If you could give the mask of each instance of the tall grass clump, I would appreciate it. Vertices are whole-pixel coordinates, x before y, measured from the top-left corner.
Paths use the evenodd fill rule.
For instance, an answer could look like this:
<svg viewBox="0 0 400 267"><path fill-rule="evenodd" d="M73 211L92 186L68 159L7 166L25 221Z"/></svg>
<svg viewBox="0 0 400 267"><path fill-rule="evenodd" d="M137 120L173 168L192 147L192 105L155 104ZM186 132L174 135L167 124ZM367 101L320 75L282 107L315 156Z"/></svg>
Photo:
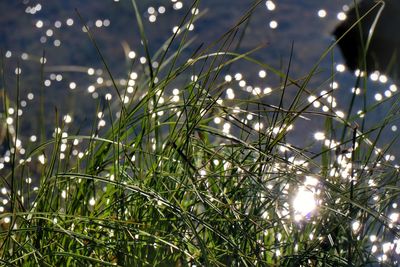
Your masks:
<svg viewBox="0 0 400 267"><path fill-rule="evenodd" d="M386 152L396 140L391 140L378 149L384 130L398 119L399 104L395 93L390 104L390 109L383 119L370 127L364 122L377 105L365 105L362 115L356 113L352 100L346 114L337 111L329 96L333 95L333 89L318 97L309 84L320 72L318 63L305 77L291 78L290 60L285 68L278 70L252 57L257 48L246 53L236 53L239 37L259 1L225 34L207 47L193 47L187 28L197 17L197 13L188 11L179 28L156 53L151 53L137 2L132 0L133 8L148 64L135 77L134 91L128 94L127 88L117 83L91 31L87 28L88 36L108 73L114 92L112 100L100 102L90 133L86 135L66 132L64 123L57 119L53 138L43 137L41 144L31 148L22 156L19 152L19 117L6 112L13 103L19 103L18 93L15 101L4 97L4 109L7 117L17 118L7 128L10 159L1 177L1 185L9 202L1 215L0 250L2 264L6 266L315 266L370 266L395 264L399 248L397 203L399 167L392 164ZM225 99L225 93L233 82L229 73L230 66L244 61L266 70L281 82L271 91L278 101L270 104L262 93ZM313 119L320 121L325 131L316 134L316 140L306 141L303 133L296 133L294 124ZM320 112L313 109L315 102L325 105L328 111ZM36 180L37 186L34 190L26 184L27 178ZM333 81L336 76L333 72L327 80L321 82L321 87ZM356 84L367 90L363 77L358 77ZM334 44L326 50L321 59L331 55ZM297 136L298 144L289 144L290 135ZM138 70L133 59L128 75ZM7 72L7 66L2 63L2 73ZM82 152L73 157L76 147ZM4 91L13 90L3 83ZM99 123L108 126L99 130ZM18 73L16 79L24 79ZM199 4L195 1L191 9Z"/></svg>

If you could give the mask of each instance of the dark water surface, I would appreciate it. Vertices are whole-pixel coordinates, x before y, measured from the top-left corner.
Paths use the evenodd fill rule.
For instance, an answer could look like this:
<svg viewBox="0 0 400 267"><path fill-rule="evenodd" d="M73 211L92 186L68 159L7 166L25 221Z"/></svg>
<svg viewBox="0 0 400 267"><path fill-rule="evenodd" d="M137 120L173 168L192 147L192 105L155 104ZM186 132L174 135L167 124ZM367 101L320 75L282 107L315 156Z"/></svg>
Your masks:
<svg viewBox="0 0 400 267"><path fill-rule="evenodd" d="M133 9L129 1L122 0L116 3L111 0L103 1L24 1L29 3L25 5L18 1L5 0L0 3L2 15L0 21L2 27L1 36L1 47L19 54L25 52L40 55L44 47L47 51L48 56L54 63L69 64L99 64L96 54L88 39L80 29L82 25L74 9L78 9L84 20L89 26L93 26L94 33L102 47L103 51L108 54L108 60L123 61L120 43L125 39L134 48L140 50L139 43ZM352 1L301 1L285 0L275 2L275 9L271 11L267 9L264 1L256 8L242 45L244 51L251 49L260 44L266 43L266 47L260 56L264 61L275 66L279 66L281 58L287 59L293 42L295 46L295 52L293 64L294 71L301 70L305 72L314 64L333 39L331 33L337 23L337 13L342 10L343 5L352 3ZM232 27L239 20L255 1L251 0L232 1L226 0L202 0L200 6L200 11L206 11L205 15L195 23L193 34L199 40L206 43L216 39ZM171 33L172 27L178 24L185 13L191 1L183 1L183 9L174 10L172 1L139 1L143 11L143 15L149 17L146 7L155 7L164 6L166 10L164 14L159 14L155 23L146 22L147 33L153 48L157 48ZM93 24L98 20L110 19L110 26L97 28ZM35 6L40 3L42 8L33 15L24 12L30 6ZM322 9L326 10L327 16L321 19L317 12ZM71 28L67 26L66 21L69 17L75 21ZM276 29L271 29L269 25L271 21L275 21L279 24ZM44 25L40 28L35 27L37 20L42 20ZM58 38L62 44L56 49L53 44ZM47 29L52 29L54 33L51 37L46 36ZM54 25L55 21L60 21L63 25L58 29ZM42 45L39 40L42 36L48 37ZM57 57L51 58L53 52Z"/></svg>
<svg viewBox="0 0 400 267"><path fill-rule="evenodd" d="M83 23L88 24L115 78L126 78L129 61L123 47L131 49L135 52L137 59L144 56L131 2L126 0L82 1L27 1L2 0L0 4L0 46L6 58L7 81L10 89L15 83L14 71L19 63L22 70L21 83L21 97L27 104L23 107L24 117L29 118L22 125L22 132L36 135L41 131L38 115L41 80L39 60L44 51L47 62L44 75L45 85L42 92L46 103L46 121L54 126L55 108L60 115L68 114L72 116L77 130L87 128L93 116L98 98L102 98L113 90L107 85L100 85L98 78L108 79L101 61L87 34L82 31ZM286 72L293 44L293 55L290 65L290 76L296 80L308 74L324 52L335 41L331 33L354 1L348 0L327 1L311 0L283 0L279 1L263 1L256 7L237 52L246 52L264 43L263 48L253 54L254 57L276 69ZM192 47L208 45L234 26L255 1L245 0L203 0L200 4L199 10L206 13L194 23L194 29L189 35L196 38ZM322 92L331 90L333 81L335 89L332 95L336 110L345 114L352 97L352 89L357 82L354 74L346 71L339 51L336 47L320 63L317 75L311 80L307 88L317 97ZM191 1L158 0L160 1L138 1L143 15L151 52L154 53L171 34L174 26L178 24L187 11ZM240 73L246 82L245 88L238 85L233 88L237 95L247 94L255 88L279 88L281 80L269 71L266 77L259 77L259 72L262 68L253 64L239 63L231 68L227 74L233 75ZM367 103L371 105L391 97L397 92L390 81L378 74L368 80ZM323 119L313 117L310 121L302 120L295 126L302 134L300 138L294 134L293 142L313 141L315 132L323 128ZM384 117L387 108L378 106L369 116L366 124L370 127ZM264 96L263 101L276 105L279 93ZM397 127L390 124L386 135L388 140L395 136ZM353 113L360 109L364 98L356 97ZM290 97L296 93L297 88L289 88L287 98L290 103ZM323 105L315 105L315 111L321 111ZM94 84L98 87L94 93L89 87ZM15 90L9 90L11 98L15 97ZM28 97L28 93L35 94L33 100ZM83 21L79 18L75 9L79 11Z"/></svg>
<svg viewBox="0 0 400 267"><path fill-rule="evenodd" d="M104 114L99 113L98 107L105 106L109 97L117 98L108 74L88 34L83 31L84 23L89 27L120 90L126 89L128 97L132 95L127 86L128 80L140 80L130 69L140 75L147 66L141 63L145 55L131 0L0 0L0 47L5 80L0 77L0 101L4 100L3 88L9 96L10 109L0 111L0 177L6 180L10 172L11 153L5 135L6 130L15 135L15 113L20 114L17 159L29 166L29 176L20 183L36 192L38 183L35 178L44 172L41 168L46 158L42 155L36 154L31 163L26 157L28 153L38 146L43 136L51 137L57 125L64 124L63 134L74 135L87 135L97 117L99 131L107 128ZM344 20L353 0L263 0L254 10L249 21L242 24L229 50L243 54L263 44L263 47L251 55L271 69L243 60L223 71L219 81L233 79L221 97L227 103L234 103L235 97L245 99L252 98L265 104L277 106L282 95L283 78L273 73L272 69L286 73L300 84L316 65L315 73L307 84L299 102L302 107L310 105L308 112L295 123L280 152L286 155L286 149L290 145L311 151L307 155L314 156L313 151L320 151L324 144L332 147L332 164L344 165L337 168L346 170L340 173L344 188L351 180L349 173L353 171L352 141L341 144L343 123L336 122L349 117L349 124L355 128L358 124L372 141L380 134L377 145L384 153L384 160L371 148L371 158L361 158L361 164L374 162L371 172L380 172L378 164L396 164L400 155L398 148L398 108L391 110L398 98L397 86L389 78L377 72L369 73L369 77L358 79L354 72L348 71L338 48L327 50L335 41L332 33L337 25ZM195 21L193 30L189 32L189 39L194 37L192 46L184 51L181 62L185 61L199 47L205 49L236 25L255 1L251 0L202 0L199 7L200 18ZM152 56L172 34L174 26L178 25L186 12L190 12L191 0L137 0L144 22ZM369 236L372 246L371 253L381 261L386 261L386 251L394 251L399 254L400 241L391 234L386 237L386 230L377 232L379 242L375 243L376 235ZM268 128L267 121L258 121L246 111L237 115L256 132ZM398 203L388 203L387 212L374 216L383 222L399 221ZM0 201L0 215L10 207L8 184L2 182ZM71 159L84 158L85 146L70 140L68 145L72 152ZM292 85L284 89L283 106L287 108L300 88ZM214 118L211 124L229 134L229 118ZM283 158L291 164L303 167L305 160L285 155ZM328 133L324 132L326 117L335 117L333 131ZM384 190L398 190L393 186L371 194L385 200ZM64 142L60 147L60 161L70 155L62 150L68 146ZM363 190L372 190L368 186L379 187L371 177ZM218 51L220 43L210 48L210 53ZM368 110L363 120L358 113L364 109ZM309 197L304 200L296 196L302 203L310 202ZM175 86L179 88L181 80L179 76ZM311 191L302 186L308 197ZM352 230L357 225L360 221L353 221ZM40 65L44 55L47 64ZM239 46L237 39L244 36ZM18 91L21 98L16 104ZM172 50L178 47L174 43ZM366 166L360 166L364 172ZM396 211L389 215L390 210Z"/></svg>

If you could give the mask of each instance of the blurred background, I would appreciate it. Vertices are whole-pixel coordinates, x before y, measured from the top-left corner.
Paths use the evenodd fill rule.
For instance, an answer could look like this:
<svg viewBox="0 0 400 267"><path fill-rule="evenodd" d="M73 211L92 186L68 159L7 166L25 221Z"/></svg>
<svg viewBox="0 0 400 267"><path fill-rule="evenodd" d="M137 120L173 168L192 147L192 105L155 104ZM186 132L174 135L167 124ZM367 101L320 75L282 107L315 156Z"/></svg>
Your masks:
<svg viewBox="0 0 400 267"><path fill-rule="evenodd" d="M95 48L84 29L84 23L88 26L105 58L113 76L124 87L134 59L133 71L143 69L145 52L141 43L131 0L104 0L100 1L76 0L67 1L61 0L48 1L30 0L15 1L3 0L0 4L0 47L4 56L5 80L10 98L15 100L16 90L9 90L16 85L15 73L20 71L21 109L23 114L22 133L38 134L41 130L39 111L40 101L45 103L46 124L55 125L55 114L71 117L77 132L89 127L99 101L113 92L108 76ZM290 62L289 76L294 79L300 79L307 75L334 40L333 32L337 25L346 20L346 15L353 4L352 0L323 1L317 0L266 0L256 6L250 20L242 25L237 37L244 36L233 50L243 53L263 44L263 48L254 53L253 57L278 70L286 72ZM352 113L359 112L365 100L368 106L379 103L366 119L367 126L372 127L388 112L390 105L382 102L391 102L398 89L390 78L374 72L368 79L368 90L362 95L363 90L356 88L357 77L353 71L348 71L338 48L335 48L321 61L316 74L307 86L312 94L308 97L310 102L320 95L332 90L330 102L334 104L335 112L345 116L354 92L358 90ZM185 52L188 56L200 46L205 47L221 36L236 24L247 10L256 2L252 0L202 0L196 10L200 16L190 27L190 37L194 38L192 46ZM138 2L150 48L150 53L154 54L171 35L186 13L192 8L190 0L147 0ZM254 64L241 62L231 67L226 74L238 81L232 88L235 94L241 96L263 93L262 101L276 105L281 94L277 90L281 84L281 78ZM293 142L302 142L304 137L312 139L315 133L323 127L323 119L317 117L299 121L296 127L303 135L293 135ZM391 140L396 135L397 125L389 125L385 133L385 140ZM313 108L316 112L325 110L324 104L314 103ZM286 98L290 101L290 97L296 93L297 88L289 88ZM46 63L41 74L41 59L44 55ZM48 127L50 134L54 128ZM293 55L290 59L293 44ZM81 15L81 20L76 11Z"/></svg>

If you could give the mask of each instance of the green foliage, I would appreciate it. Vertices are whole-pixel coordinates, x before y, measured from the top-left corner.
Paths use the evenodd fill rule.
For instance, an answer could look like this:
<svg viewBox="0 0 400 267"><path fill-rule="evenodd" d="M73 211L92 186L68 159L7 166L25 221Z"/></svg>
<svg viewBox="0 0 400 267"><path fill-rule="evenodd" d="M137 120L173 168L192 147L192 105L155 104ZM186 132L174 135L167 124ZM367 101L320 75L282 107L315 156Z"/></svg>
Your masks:
<svg viewBox="0 0 400 267"><path fill-rule="evenodd" d="M370 235L377 235L380 242L397 240L397 226L388 215L399 191L397 185L399 170L383 159L384 152L376 149L379 132L398 117L391 111L380 124L369 130L358 128L358 118L337 116L332 107L325 115L312 111L312 104L317 101L326 102L326 97L317 97L310 103L305 100L313 93L309 88L310 79L318 74L318 65L303 79L290 78L290 62L286 71L277 70L251 57L252 51L240 54L231 49L238 31L243 28L260 0L243 17L240 21L219 40L185 58L183 52L191 43L186 28L196 17L188 12L180 26L182 31L173 35L154 56L148 51L145 31L136 2L132 0L148 63L140 74L129 102L125 104L126 89L118 85L109 73L117 98L116 102L106 102L103 112L109 125L106 131L97 131L97 120L90 135L63 135L63 124L53 138L30 150L29 157L45 156L45 164L18 161L14 152L11 168L1 181L8 189L11 205L9 212L2 213L0 219L9 218L11 222L2 224L0 251L2 264L9 266L190 266L357 266L377 263L378 259L371 251ZM223 72L239 61L246 61L268 70L282 81L276 90L281 100L279 105L266 104L260 97L219 101L231 82L222 79ZM317 146L293 146L286 142L292 126L297 120L304 120L315 115L324 117L326 142ZM296 208L298 192L303 192L308 200L311 192L315 208L303 213ZM38 190L32 192L24 186L25 178L37 173L39 181ZM85 152L75 160L71 156L76 139ZM107 69L107 64L89 29L89 37ZM242 119L250 114L259 121L255 128ZM230 125L229 129L220 127L212 121L217 118ZM288 89L297 91L286 104ZM179 84L179 93L173 97L169 92ZM64 160L60 156L61 146L67 144ZM10 146L16 149L16 138L11 136ZM398 110L398 103L394 100L392 110ZM341 135L338 141L333 142L334 135ZM328 56L333 46L322 55Z"/></svg>

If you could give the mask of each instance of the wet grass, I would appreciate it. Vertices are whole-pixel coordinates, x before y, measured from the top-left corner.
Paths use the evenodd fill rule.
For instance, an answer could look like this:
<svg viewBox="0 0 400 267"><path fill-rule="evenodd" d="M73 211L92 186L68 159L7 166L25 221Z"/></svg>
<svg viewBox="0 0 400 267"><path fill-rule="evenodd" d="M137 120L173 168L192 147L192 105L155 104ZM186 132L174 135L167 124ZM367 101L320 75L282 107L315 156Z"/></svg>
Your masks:
<svg viewBox="0 0 400 267"><path fill-rule="evenodd" d="M14 125L15 131L8 137L11 154L11 164L0 180L10 201L8 211L1 213L1 264L9 266L172 266L366 266L378 263L392 265L397 260L398 232L396 205L398 198L398 168L385 158L386 152L396 140L381 149L376 148L382 131L398 118L398 100L392 100L390 112L372 128L364 128L363 119L375 108L367 106L362 117L351 114L353 107L348 107L348 117L338 113L328 97L333 91L307 101L314 93L309 86L310 81L318 72L319 61L306 77L294 80L290 75L290 63L281 71L251 57L255 50L239 54L234 52L236 42L258 2L221 38L207 47L194 48L189 59L182 51L190 48L191 41L186 28L197 18L189 10L178 30L154 56L147 48L146 32L136 2L132 1L148 64L139 75L127 102L128 90L116 82L90 30L88 34L108 73L116 100L100 102L91 131L88 135L65 135L63 122L56 124L54 136L26 152L28 160L19 160L17 136L21 134L17 118ZM248 61L276 76L281 82L273 91L281 100L277 103L268 103L259 95L222 99L232 82L224 73L239 61ZM315 140L294 145L287 142L295 123L321 116L326 130ZM26 178L37 176L39 186L34 190L26 184ZM318 112L312 107L317 101L327 106L327 112ZM98 124L101 119L107 122L105 129L99 130ZM76 157L72 156L77 145L83 152ZM334 43L321 58L329 57ZM179 80L179 90L171 93ZM10 104L6 100L3 107L7 111ZM327 83L335 78L333 72ZM3 63L2 74L7 69Z"/></svg>

